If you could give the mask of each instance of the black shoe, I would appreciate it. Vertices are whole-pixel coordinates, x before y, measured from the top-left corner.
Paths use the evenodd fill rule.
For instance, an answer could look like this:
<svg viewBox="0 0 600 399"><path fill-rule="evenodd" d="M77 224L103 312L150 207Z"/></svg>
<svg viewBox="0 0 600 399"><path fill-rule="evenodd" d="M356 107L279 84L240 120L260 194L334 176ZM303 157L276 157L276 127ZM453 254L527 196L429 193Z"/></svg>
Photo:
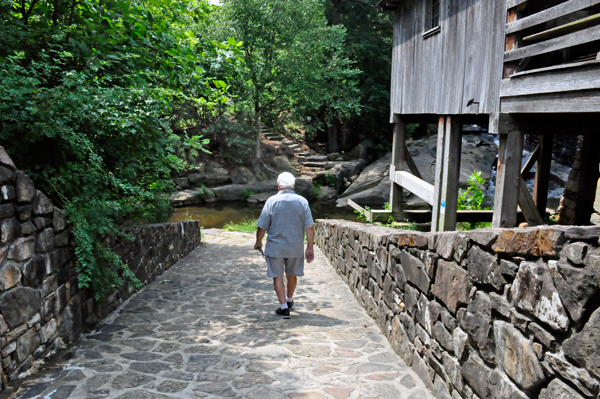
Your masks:
<svg viewBox="0 0 600 399"><path fill-rule="evenodd" d="M291 302L287 302L288 309L291 310L292 310L294 303L293 299Z"/></svg>
<svg viewBox="0 0 600 399"><path fill-rule="evenodd" d="M283 309L280 308L276 309L276 314L284 319L289 319L290 317L289 309Z"/></svg>

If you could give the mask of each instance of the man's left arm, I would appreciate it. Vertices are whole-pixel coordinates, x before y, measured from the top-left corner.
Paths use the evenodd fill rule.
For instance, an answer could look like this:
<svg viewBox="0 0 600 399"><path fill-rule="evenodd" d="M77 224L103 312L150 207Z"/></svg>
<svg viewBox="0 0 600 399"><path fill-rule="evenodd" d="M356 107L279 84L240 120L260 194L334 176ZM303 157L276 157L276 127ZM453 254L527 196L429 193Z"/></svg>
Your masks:
<svg viewBox="0 0 600 399"><path fill-rule="evenodd" d="M307 247L305 252L305 256L307 263L311 263L314 259L314 249L313 251L314 237L315 232L314 229L314 225L312 226L306 227L307 245Z"/></svg>

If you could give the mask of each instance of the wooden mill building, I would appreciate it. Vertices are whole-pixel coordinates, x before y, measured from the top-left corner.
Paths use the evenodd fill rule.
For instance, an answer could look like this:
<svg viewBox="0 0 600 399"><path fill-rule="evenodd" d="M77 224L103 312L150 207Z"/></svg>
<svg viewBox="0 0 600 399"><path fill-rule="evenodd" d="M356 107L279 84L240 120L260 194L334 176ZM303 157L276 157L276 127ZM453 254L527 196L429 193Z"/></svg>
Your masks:
<svg viewBox="0 0 600 399"><path fill-rule="evenodd" d="M584 141L579 178L575 224L589 224L599 171L600 151L600 0L381 0L379 7L394 12L394 33L391 102L391 121L394 125L394 146L390 177L393 182L390 201L392 212L402 214L402 190L407 189L432 204L432 230L454 230L457 220L457 202L462 130L464 124L477 124L488 127L490 133L499 134L499 152L493 222L494 227L514 227L517 223L518 207L530 225L541 224L545 215L554 135L584 135ZM405 145L406 123L438 123L438 136L435 187L421 180L417 170L403 171L405 163L412 167ZM540 145L522 169L523 134L540 135ZM521 175L536 165L536 177L533 197L522 182Z"/></svg>

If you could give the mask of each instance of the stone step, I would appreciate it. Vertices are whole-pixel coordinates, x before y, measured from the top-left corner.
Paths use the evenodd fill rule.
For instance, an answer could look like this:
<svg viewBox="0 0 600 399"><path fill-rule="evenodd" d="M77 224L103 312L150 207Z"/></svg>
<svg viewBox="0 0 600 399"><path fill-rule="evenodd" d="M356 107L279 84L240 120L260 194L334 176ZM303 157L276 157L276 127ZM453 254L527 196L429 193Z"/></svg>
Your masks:
<svg viewBox="0 0 600 399"><path fill-rule="evenodd" d="M307 157L307 161L316 162L325 162L329 161L328 157L323 155L312 155Z"/></svg>
<svg viewBox="0 0 600 399"><path fill-rule="evenodd" d="M309 161L307 162L302 162L303 166L307 167L316 168L321 168L325 169L328 168L329 164L326 162L315 162Z"/></svg>
<svg viewBox="0 0 600 399"><path fill-rule="evenodd" d="M300 159L301 158L305 158L307 161L309 156L310 158L310 153L306 152L299 152L300 153L297 153L299 161Z"/></svg>
<svg viewBox="0 0 600 399"><path fill-rule="evenodd" d="M298 153L304 153L304 150L300 147L296 148L295 149L294 147L293 152Z"/></svg>
<svg viewBox="0 0 600 399"><path fill-rule="evenodd" d="M304 172L318 173L326 171L325 170L325 169L317 167L304 167Z"/></svg>
<svg viewBox="0 0 600 399"><path fill-rule="evenodd" d="M282 140L281 136L277 135L265 135L265 136L268 140L277 141L282 141Z"/></svg>
<svg viewBox="0 0 600 399"><path fill-rule="evenodd" d="M302 147L298 144L292 144L287 146L289 147L289 148L293 150L300 148Z"/></svg>
<svg viewBox="0 0 600 399"><path fill-rule="evenodd" d="M296 144L295 142L287 139L285 139L284 138L283 143L289 146L290 145Z"/></svg>

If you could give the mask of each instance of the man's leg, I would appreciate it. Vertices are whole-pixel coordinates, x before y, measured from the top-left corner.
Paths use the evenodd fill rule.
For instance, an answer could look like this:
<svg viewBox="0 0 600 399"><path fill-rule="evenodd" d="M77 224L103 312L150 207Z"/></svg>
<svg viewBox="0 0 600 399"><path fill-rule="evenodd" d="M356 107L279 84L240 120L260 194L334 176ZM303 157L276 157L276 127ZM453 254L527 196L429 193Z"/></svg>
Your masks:
<svg viewBox="0 0 600 399"><path fill-rule="evenodd" d="M274 288L277 295L278 300L281 305L286 304L287 307L287 305L285 288L283 275L278 277L273 278L274 284Z"/></svg>
<svg viewBox="0 0 600 399"><path fill-rule="evenodd" d="M292 299L297 285L297 276L293 275L286 274L287 280L287 297Z"/></svg>

